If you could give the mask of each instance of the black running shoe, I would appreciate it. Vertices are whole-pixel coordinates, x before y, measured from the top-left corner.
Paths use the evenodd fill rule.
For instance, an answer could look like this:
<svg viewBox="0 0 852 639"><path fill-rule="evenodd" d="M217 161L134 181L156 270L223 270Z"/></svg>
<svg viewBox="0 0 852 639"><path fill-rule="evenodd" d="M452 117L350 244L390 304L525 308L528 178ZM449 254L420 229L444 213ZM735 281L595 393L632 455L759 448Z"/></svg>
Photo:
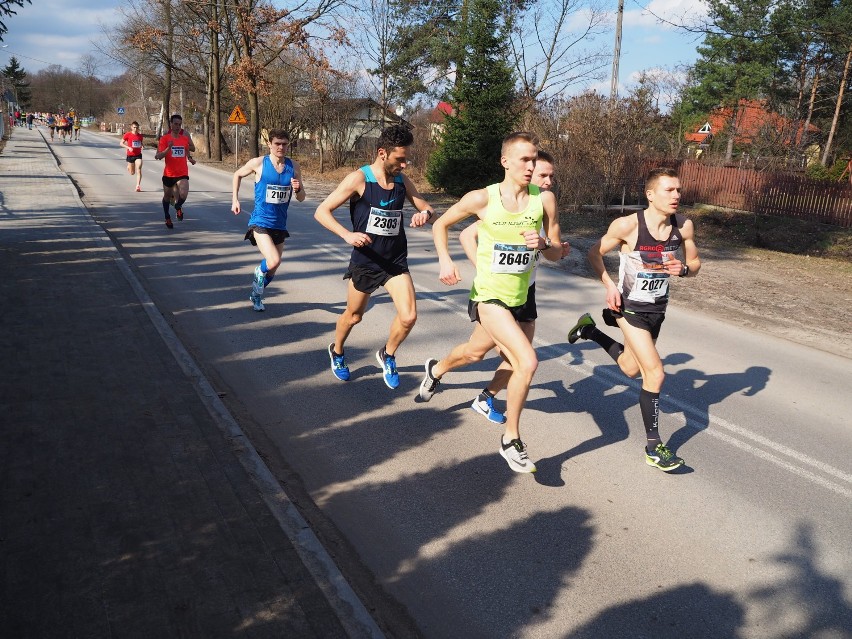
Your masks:
<svg viewBox="0 0 852 639"><path fill-rule="evenodd" d="M165 218L165 224L167 228L172 229L173 227L173 223L170 217L166 217L168 218Z"/></svg>
<svg viewBox="0 0 852 639"><path fill-rule="evenodd" d="M586 327L594 327L595 323L589 313L585 313L579 318L577 322L570 330L567 338L570 344L574 344L579 339L584 337L582 333Z"/></svg>
<svg viewBox="0 0 852 639"><path fill-rule="evenodd" d="M651 453L645 448L646 456L646 464L654 466L666 472L674 470L684 464L684 460L676 455L664 444L659 443Z"/></svg>

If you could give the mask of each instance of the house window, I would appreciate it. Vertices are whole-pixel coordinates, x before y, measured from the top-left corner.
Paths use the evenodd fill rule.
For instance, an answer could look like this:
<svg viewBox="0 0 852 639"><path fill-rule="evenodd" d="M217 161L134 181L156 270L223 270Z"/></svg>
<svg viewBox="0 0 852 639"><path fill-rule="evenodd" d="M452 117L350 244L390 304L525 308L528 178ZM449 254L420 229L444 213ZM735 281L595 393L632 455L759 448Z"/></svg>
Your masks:
<svg viewBox="0 0 852 639"><path fill-rule="evenodd" d="M709 122L707 122L699 129L698 133L707 134L711 133L711 126Z"/></svg>

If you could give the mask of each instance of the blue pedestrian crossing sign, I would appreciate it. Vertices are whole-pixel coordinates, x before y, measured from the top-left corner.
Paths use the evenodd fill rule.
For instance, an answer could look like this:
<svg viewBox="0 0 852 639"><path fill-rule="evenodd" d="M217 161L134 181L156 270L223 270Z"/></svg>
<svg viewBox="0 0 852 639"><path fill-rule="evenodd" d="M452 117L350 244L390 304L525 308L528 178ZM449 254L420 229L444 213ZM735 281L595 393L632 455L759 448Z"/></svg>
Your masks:
<svg viewBox="0 0 852 639"><path fill-rule="evenodd" d="M124 107L118 107L117 110L118 115L123 115L125 114L125 110Z"/></svg>

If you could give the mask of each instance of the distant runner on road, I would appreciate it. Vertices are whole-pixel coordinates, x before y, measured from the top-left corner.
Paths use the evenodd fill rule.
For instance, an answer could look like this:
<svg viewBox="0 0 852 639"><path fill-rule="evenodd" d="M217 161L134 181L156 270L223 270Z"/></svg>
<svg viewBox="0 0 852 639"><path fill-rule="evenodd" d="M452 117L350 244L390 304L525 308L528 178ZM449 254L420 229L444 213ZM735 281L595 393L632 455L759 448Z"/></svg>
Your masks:
<svg viewBox="0 0 852 639"><path fill-rule="evenodd" d="M126 163L128 172L131 176L136 175L136 184L135 191L141 192L141 185L143 158L142 153L144 147L143 142L143 136L140 132L140 124L134 120L131 124L131 131L124 134L120 142L120 146L126 149Z"/></svg>
<svg viewBox="0 0 852 639"><path fill-rule="evenodd" d="M154 157L158 160L165 159L165 165L162 180L164 190L162 202L166 227L172 229L173 225L170 215L170 205L173 200L177 218L181 222L184 217L182 207L188 196L189 190L188 161L195 164L189 153L196 150L190 136L182 130L182 116L175 114L170 117L170 131L160 138L157 152Z"/></svg>
<svg viewBox="0 0 852 639"><path fill-rule="evenodd" d="M274 129L269 132L269 155L253 158L234 173L232 183L232 212L236 215L240 214L239 191L242 178L254 175L254 207L249 220L245 238L259 249L263 258L254 271L252 291L249 297L255 311L265 311L263 300L265 288L273 278L281 262L285 241L289 236L287 229L288 208L293 194L300 203L306 198L298 163L286 156L290 143L289 134L282 129Z"/></svg>
<svg viewBox="0 0 852 639"><path fill-rule="evenodd" d="M645 454L646 463L669 473L685 463L662 442L658 430L660 394L665 375L656 344L665 315L669 296L669 280L671 276L687 277L697 275L701 265L694 239L694 223L677 213L681 193L681 185L676 170L669 168L659 168L651 171L647 177L645 191L649 206L643 211L613 220L606 233L588 252L588 260L606 288L606 306L601 315L607 325L620 328L624 337L624 344L617 342L598 329L589 313L583 314L569 332L568 340L572 345L579 339L592 340L602 347L629 378L643 377L639 402L647 439ZM603 256L618 248L620 260L618 284L606 272ZM684 252L682 261L676 254L682 247Z"/></svg>
<svg viewBox="0 0 852 639"><path fill-rule="evenodd" d="M375 354L382 371L385 384L393 390L400 385L395 358L398 348L413 328L417 318L415 292L407 261L407 245L402 210L406 197L417 211L411 216L410 227L420 227L433 219L435 213L403 171L407 163L407 149L413 142L413 135L406 127L395 125L383 130L379 138L374 162L350 173L315 211L317 221L353 247L348 269L343 278L349 280L346 309L337 321L334 340L328 348L332 374L339 380L348 381L351 375L344 357L344 345L353 327L361 321L373 292L384 285L393 302L397 313L392 323L387 341ZM333 211L348 202L353 228L351 232L334 218Z"/></svg>

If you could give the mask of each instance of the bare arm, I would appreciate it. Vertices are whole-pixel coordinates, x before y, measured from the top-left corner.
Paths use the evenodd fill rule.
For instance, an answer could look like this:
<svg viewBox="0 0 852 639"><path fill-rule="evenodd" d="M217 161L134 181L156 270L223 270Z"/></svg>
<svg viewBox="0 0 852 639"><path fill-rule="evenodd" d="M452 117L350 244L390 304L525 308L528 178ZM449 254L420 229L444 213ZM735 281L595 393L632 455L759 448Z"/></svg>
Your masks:
<svg viewBox="0 0 852 639"><path fill-rule="evenodd" d="M305 200L306 195L299 165L296 161L291 160L293 164L294 177L292 178L291 183L292 189L296 196L297 201L302 202Z"/></svg>
<svg viewBox="0 0 852 639"><path fill-rule="evenodd" d="M614 220L603 237L589 249L587 257L590 264L606 289L606 295L607 305L611 310L620 311L622 302L617 286L606 271L603 259L604 255L626 243L627 238L635 225L629 216Z"/></svg>
<svg viewBox="0 0 852 639"><path fill-rule="evenodd" d="M466 255L471 262L476 266L476 258L478 247L478 230L481 222L479 220L470 225L461 232L459 236L459 240Z"/></svg>
<svg viewBox="0 0 852 639"><path fill-rule="evenodd" d="M558 261L567 255L570 250L567 242L563 244L561 240L561 231L555 197L551 192L542 192L541 197L544 210L543 225L543 229L546 236L551 242L550 249L543 246L539 247L543 256L550 261ZM544 245L544 239L541 243Z"/></svg>
<svg viewBox="0 0 852 639"><path fill-rule="evenodd" d="M242 179L255 173L261 165L263 157L258 157L250 160L236 171L234 172L232 180L232 212L236 215L240 214L241 208L239 201L239 191Z"/></svg>
<svg viewBox="0 0 852 639"><path fill-rule="evenodd" d="M420 227L430 221L434 221L435 217L434 211L425 199L423 199L416 188L407 176L403 175L407 198L412 205L417 211L411 218L410 227Z"/></svg>
<svg viewBox="0 0 852 639"><path fill-rule="evenodd" d="M473 215L480 217L484 216L488 201L488 194L485 188L468 193L458 202L451 207L439 218L433 223L433 238L438 256L440 268L439 278L444 284L451 285L458 283L461 278L449 253L448 244L448 230L450 226L464 219Z"/></svg>
<svg viewBox="0 0 852 639"><path fill-rule="evenodd" d="M352 196L362 194L366 185L364 173L359 169L349 174L338 186L317 208L314 215L315 219L323 226L340 237L349 244L353 246L361 246L371 243L370 237L365 233L350 231L336 220L333 215L334 210L348 202Z"/></svg>

